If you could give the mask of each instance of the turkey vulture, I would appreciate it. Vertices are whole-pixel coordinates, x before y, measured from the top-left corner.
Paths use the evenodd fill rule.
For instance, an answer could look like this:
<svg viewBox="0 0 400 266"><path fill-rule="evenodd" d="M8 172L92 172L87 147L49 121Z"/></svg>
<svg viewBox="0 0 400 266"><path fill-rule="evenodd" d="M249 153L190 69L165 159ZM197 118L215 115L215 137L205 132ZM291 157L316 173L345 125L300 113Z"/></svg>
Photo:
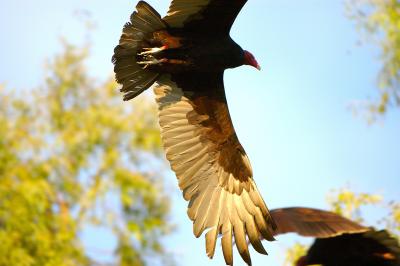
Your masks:
<svg viewBox="0 0 400 266"><path fill-rule="evenodd" d="M275 235L293 232L303 236L317 237L315 241L309 249L306 255L300 258L297 262L296 266L303 266L316 264L326 266L400 266L400 247L398 241L389 235L386 230L377 231L373 229L362 226L335 213L315 209L305 208L293 208L271 209L271 215L277 224L277 228Z"/></svg>
<svg viewBox="0 0 400 266"><path fill-rule="evenodd" d="M235 133L230 116L224 91L223 74L225 69L248 65L261 69L251 53L244 50L232 40L229 34L231 25L247 0L173 0L164 19L149 5L143 1L139 2L130 18L130 22L126 23L112 59L117 82L123 85L121 90L124 94L124 100L129 100L135 97L155 83L154 90L159 108L159 120L164 148L172 169L176 174L184 199L189 201L187 214L193 222L193 234L198 237L206 230L206 252L211 259L214 255L217 237L222 236L221 240L223 253L226 264L233 264L232 245L233 238L241 256L247 264L251 264L247 242L247 238L257 252L267 254L260 240L262 238L272 241L276 226L254 182L249 160Z"/></svg>

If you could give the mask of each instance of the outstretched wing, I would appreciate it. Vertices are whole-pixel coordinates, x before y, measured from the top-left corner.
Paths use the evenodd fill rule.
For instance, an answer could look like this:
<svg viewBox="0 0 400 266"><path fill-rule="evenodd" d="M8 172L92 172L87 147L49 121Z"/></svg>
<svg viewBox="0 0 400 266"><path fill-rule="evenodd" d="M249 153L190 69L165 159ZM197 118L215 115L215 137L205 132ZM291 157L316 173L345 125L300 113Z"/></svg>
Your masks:
<svg viewBox="0 0 400 266"><path fill-rule="evenodd" d="M167 15L163 18L171 27L184 28L191 32L200 31L206 31L214 34L218 33L229 34L230 29L236 17L246 2L248 0L173 0L169 8Z"/></svg>
<svg viewBox="0 0 400 266"><path fill-rule="evenodd" d="M293 232L303 236L307 236L319 238L324 238L331 237L347 233L356 233L368 231L370 229L332 212L309 208L295 207L289 208L273 209L270 213L274 220L278 225L274 235L276 235Z"/></svg>
<svg viewBox="0 0 400 266"><path fill-rule="evenodd" d="M162 138L167 158L176 174L185 200L189 200L188 215L194 223L193 230L196 237L200 236L204 230L208 229L206 236L206 250L209 257L213 257L218 233L222 235L222 247L225 260L227 264L232 264L232 236L240 254L247 263L251 263L246 237L259 253L267 254L260 241L261 237L273 241L272 233L275 225L252 177L252 172L249 160L235 133L229 114L223 87L223 73L201 73L195 74L185 73L184 75L164 76L158 81L158 86L154 89L159 107L159 118Z"/></svg>

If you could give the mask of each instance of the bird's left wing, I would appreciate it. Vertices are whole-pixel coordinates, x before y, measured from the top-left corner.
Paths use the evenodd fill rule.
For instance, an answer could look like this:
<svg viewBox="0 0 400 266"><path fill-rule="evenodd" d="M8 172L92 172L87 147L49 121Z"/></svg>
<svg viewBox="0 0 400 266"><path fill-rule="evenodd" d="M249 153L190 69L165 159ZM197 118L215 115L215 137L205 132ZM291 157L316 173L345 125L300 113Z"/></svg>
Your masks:
<svg viewBox="0 0 400 266"><path fill-rule="evenodd" d="M332 237L346 233L357 233L369 231L369 228L363 226L335 213L317 209L298 207L290 207L292 208L271 209L271 215L277 224L278 226L274 235L289 233L296 233L303 236L308 236L318 238Z"/></svg>
<svg viewBox="0 0 400 266"><path fill-rule="evenodd" d="M232 264L232 236L240 254L247 263L251 263L247 245L246 236L257 251L266 254L260 240L261 236L266 239L273 240L272 233L275 225L252 177L252 172L249 160L235 133L229 114L223 87L223 73L185 73L184 75L162 76L154 90L159 108L159 118L162 138L167 158L178 179L184 198L189 201L188 210L188 215L193 222L193 230L196 237L200 236L204 230L208 230L206 234L206 249L208 257L213 257L216 243L217 235L222 234L222 247L225 260L227 264Z"/></svg>
<svg viewBox="0 0 400 266"><path fill-rule="evenodd" d="M167 15L163 18L171 27L180 28L184 28L191 32L202 31L206 31L212 34L219 34L217 33L229 34L230 29L238 14L247 1L248 0L173 0L169 8Z"/></svg>

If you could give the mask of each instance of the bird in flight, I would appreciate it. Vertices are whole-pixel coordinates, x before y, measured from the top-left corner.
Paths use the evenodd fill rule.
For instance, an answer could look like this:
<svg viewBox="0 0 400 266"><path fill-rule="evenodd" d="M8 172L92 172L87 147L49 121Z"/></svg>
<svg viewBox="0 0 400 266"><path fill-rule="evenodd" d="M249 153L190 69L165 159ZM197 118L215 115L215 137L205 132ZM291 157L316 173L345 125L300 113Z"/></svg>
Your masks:
<svg viewBox="0 0 400 266"><path fill-rule="evenodd" d="M166 16L162 18L150 5L143 1L139 2L130 18L130 22L126 23L112 59L117 82L123 85L121 90L124 94L124 100L129 100L135 97L155 83L154 90L159 108L159 120L164 148L172 169L176 175L185 200L189 201L187 213L193 224L193 233L198 238L205 230L206 252L211 259L214 255L217 237L221 236L222 250L226 264L233 265L232 245L233 239L243 260L250 266L251 262L247 239L258 253L267 254L259 239L274 240L273 235L276 226L255 184L249 160L235 133L230 116L224 91L223 74L226 69L247 65L260 69L256 60L251 53L243 49L231 39L229 32L236 17L247 0L172 0Z"/></svg>
<svg viewBox="0 0 400 266"><path fill-rule="evenodd" d="M280 234L289 233L296 233L302 236L312 237L317 238L308 250L306 255L299 258L295 266L319 265L326 266L400 266L400 247L398 241L394 238L385 230L378 231L372 228L366 227L352 221L332 212L308 208L293 207L291 208L273 209L270 213L278 226L274 234L275 236Z"/></svg>

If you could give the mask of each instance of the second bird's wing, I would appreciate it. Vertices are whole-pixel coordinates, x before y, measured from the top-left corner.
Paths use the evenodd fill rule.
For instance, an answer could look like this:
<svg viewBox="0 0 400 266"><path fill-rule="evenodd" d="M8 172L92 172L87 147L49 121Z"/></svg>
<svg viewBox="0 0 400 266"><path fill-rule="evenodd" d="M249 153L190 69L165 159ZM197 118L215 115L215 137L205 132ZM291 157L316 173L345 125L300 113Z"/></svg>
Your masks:
<svg viewBox="0 0 400 266"><path fill-rule="evenodd" d="M324 238L331 237L347 233L356 233L368 231L370 229L332 212L309 208L297 207L293 207L289 208L271 209L271 215L277 224L278 226L274 235L277 235L287 233L296 233L300 235L318 238Z"/></svg>
<svg viewBox="0 0 400 266"><path fill-rule="evenodd" d="M213 257L216 243L217 235L222 234L222 247L225 260L227 264L232 264L232 239L233 237L240 254L247 263L251 264L246 237L259 253L267 254L260 241L261 237L271 240L275 225L252 177L252 172L249 160L235 133L230 117L223 87L223 73L201 73L195 74L185 73L184 75L162 76L154 90L159 108L159 120L161 128L161 134L167 158L178 179L185 200L189 201L188 210L188 215L193 222L193 232L197 238L206 230L206 249L208 257Z"/></svg>

